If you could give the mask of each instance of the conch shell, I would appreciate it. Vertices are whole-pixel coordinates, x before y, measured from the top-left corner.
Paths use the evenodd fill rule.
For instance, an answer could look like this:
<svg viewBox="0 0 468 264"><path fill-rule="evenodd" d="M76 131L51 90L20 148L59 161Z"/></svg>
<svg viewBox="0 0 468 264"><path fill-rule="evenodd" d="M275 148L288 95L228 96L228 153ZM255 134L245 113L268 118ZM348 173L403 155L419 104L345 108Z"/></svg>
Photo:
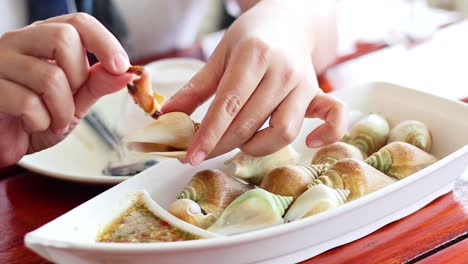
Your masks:
<svg viewBox="0 0 468 264"><path fill-rule="evenodd" d="M225 171L229 174L251 183L258 185L260 184L267 173L276 167L283 165L298 164L300 156L296 150L290 145L270 155L259 157L250 156L241 151L232 158L223 163L228 166Z"/></svg>
<svg viewBox="0 0 468 264"><path fill-rule="evenodd" d="M380 171L388 175L398 179L402 179L428 166L437 161L435 157L416 147L406 142L397 142L399 141L390 143L363 161Z"/></svg>
<svg viewBox="0 0 468 264"><path fill-rule="evenodd" d="M205 229L212 225L216 221L217 217L209 212L204 214L199 204L192 200L188 199L178 199L173 202L170 206L168 211L173 215L182 220L189 223L201 228Z"/></svg>
<svg viewBox="0 0 468 264"><path fill-rule="evenodd" d="M187 114L180 112L172 112L160 116L158 119L153 121L145 127L127 135L123 140L126 145L127 149L134 151L142 152L148 155L153 155L178 158L184 158L186 155L186 151L191 142L194 135L197 130L199 125L193 121L191 119Z"/></svg>
<svg viewBox="0 0 468 264"><path fill-rule="evenodd" d="M287 197L273 194L260 188L256 188L246 192L233 201L225 210L218 220L206 230L224 235L229 235L241 233L264 228L275 225L282 224L283 220L282 216L292 201L293 197Z"/></svg>
<svg viewBox="0 0 468 264"><path fill-rule="evenodd" d="M366 163L362 161L351 159L343 159L333 164L331 168L327 170L324 174L318 177L309 187L322 183L330 187L337 189L347 189L351 192L347 200L348 202L380 189L388 185L397 181L397 180L382 173Z"/></svg>
<svg viewBox="0 0 468 264"><path fill-rule="evenodd" d="M196 236L200 238L205 238L220 237L219 234L202 229L188 223L179 219L170 213L153 200L145 190L135 193L135 198L143 203L147 209L151 212L157 217L166 222L172 226L177 228L182 231L189 233Z"/></svg>
<svg viewBox="0 0 468 264"><path fill-rule="evenodd" d="M225 208L235 199L240 195L254 187L243 183L220 170L212 169L200 171L195 174L184 189L177 196L178 200L185 198L190 199L198 203L203 211L209 214L213 214L216 218L220 216Z"/></svg>
<svg viewBox="0 0 468 264"><path fill-rule="evenodd" d="M149 115L157 119L161 114L160 110L165 100L165 97L153 91L151 85L151 81L150 74L146 71L144 67L140 66L131 66L126 72L132 73L140 77L136 79L130 84L127 84L127 88L129 93L137 104Z"/></svg>
<svg viewBox="0 0 468 264"><path fill-rule="evenodd" d="M350 144L343 142L335 142L335 143L322 147L317 151L312 160L311 164L326 164L331 165L337 161L346 158L353 158L359 160L363 160L364 158L362 152L356 147Z"/></svg>
<svg viewBox="0 0 468 264"><path fill-rule="evenodd" d="M284 218L284 222L290 222L332 209L344 204L346 200L350 193L349 190L338 189L334 189L327 186L323 184L318 184L310 188L295 200L288 210Z"/></svg>
<svg viewBox="0 0 468 264"><path fill-rule="evenodd" d="M310 165L306 166L296 165L288 165L280 166L270 171L265 177L260 186L260 187L274 194L293 197L295 199L307 190L307 186L326 171L329 165L321 164L318 165Z"/></svg>
<svg viewBox="0 0 468 264"><path fill-rule="evenodd" d="M372 114L367 115L355 123L350 130L348 135L344 141L355 146L361 150L366 157L370 155L378 150L386 144L388 136L390 129L389 125L386 119L381 115L374 113L370 113Z"/></svg>
<svg viewBox="0 0 468 264"><path fill-rule="evenodd" d="M430 132L427 126L423 123L419 121L413 120L406 120L396 125L390 132L388 142L401 141L406 142L415 146L429 153L432 147L432 137Z"/></svg>

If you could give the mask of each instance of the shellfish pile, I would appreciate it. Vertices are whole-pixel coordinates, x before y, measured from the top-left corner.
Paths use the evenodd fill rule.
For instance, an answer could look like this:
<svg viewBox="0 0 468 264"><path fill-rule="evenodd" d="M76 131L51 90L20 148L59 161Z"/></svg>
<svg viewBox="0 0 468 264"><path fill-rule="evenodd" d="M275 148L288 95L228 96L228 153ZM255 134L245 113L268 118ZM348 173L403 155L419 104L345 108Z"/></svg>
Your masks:
<svg viewBox="0 0 468 264"><path fill-rule="evenodd" d="M421 122L414 120L403 121L392 128L382 115L370 113L356 122L342 141L318 149L309 164L302 164L300 154L290 145L270 155L262 157L252 157L240 151L230 159L225 161L225 167L221 169L210 169L197 172L188 183L186 187L177 194L168 210L173 215L182 220L195 226L220 235L233 235L294 221L332 209L380 189L399 180L403 179L438 160L431 154L432 138L429 129ZM161 116L145 128L126 137L125 141L135 149L149 154L173 157L182 157L197 128L197 123L182 113L169 113Z"/></svg>

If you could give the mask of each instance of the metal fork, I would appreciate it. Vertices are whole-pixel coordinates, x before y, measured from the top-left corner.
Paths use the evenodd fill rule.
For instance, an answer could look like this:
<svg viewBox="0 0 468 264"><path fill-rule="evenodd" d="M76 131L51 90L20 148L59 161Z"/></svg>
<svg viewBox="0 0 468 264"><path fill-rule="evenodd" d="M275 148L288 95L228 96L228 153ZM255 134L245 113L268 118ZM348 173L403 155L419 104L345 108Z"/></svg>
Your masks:
<svg viewBox="0 0 468 264"><path fill-rule="evenodd" d="M129 162L125 162L126 153L124 148L121 143L120 139L116 133L112 132L102 120L102 119L96 111L90 111L85 117L84 119L93 129L108 146L111 150L116 151L118 156L119 162L110 162L103 168L102 172L104 175L115 176L129 176L134 175L158 163L156 160L146 160Z"/></svg>

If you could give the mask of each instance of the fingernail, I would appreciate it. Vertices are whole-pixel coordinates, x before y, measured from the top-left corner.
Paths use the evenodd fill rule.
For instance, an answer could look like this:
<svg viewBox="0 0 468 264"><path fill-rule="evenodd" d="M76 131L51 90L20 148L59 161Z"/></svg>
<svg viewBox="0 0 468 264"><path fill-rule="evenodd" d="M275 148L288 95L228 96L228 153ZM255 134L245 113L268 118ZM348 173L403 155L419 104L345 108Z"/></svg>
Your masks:
<svg viewBox="0 0 468 264"><path fill-rule="evenodd" d="M67 126L61 129L58 129L54 130L54 134L58 135L56 136L61 136L66 134L69 130L69 125L67 125Z"/></svg>
<svg viewBox="0 0 468 264"><path fill-rule="evenodd" d="M324 145L323 141L319 139L313 139L308 142L308 146L311 148L315 148L320 147Z"/></svg>
<svg viewBox="0 0 468 264"><path fill-rule="evenodd" d="M120 53L114 57L113 64L114 62L114 68L117 72L122 73L126 71L131 66L127 57Z"/></svg>
<svg viewBox="0 0 468 264"><path fill-rule="evenodd" d="M199 150L195 152L190 161L190 163L194 166L195 166L199 164L205 159L207 155L202 151Z"/></svg>
<svg viewBox="0 0 468 264"><path fill-rule="evenodd" d="M178 159L179 161L180 162L184 164L188 163L188 160L185 158L180 158Z"/></svg>

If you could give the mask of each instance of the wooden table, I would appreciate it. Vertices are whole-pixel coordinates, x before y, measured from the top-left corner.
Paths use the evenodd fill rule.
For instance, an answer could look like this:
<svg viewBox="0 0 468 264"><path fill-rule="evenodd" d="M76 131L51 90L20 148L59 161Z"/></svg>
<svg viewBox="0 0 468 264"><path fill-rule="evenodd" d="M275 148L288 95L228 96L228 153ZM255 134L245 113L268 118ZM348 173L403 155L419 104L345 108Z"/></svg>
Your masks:
<svg viewBox="0 0 468 264"><path fill-rule="evenodd" d="M454 191L439 198L410 216L392 223L361 239L328 251L305 262L304 263L431 263L468 263L468 181L458 181ZM60 181L33 173L16 166L0 169L0 263L48 263L40 257L23 246L24 235L106 190L109 187L90 186ZM461 98L460 94L468 98L467 82L460 82L467 78L468 60L468 23L463 23L455 30L451 28L442 34L443 39L449 43L455 40L460 42L459 33L464 31L463 44L454 45L459 49L441 50L436 40L431 40L421 46L402 52L395 52L394 47L380 47L378 52L356 58L348 55L352 59L337 65L321 78L321 85L330 89L345 89L346 77L354 84L368 79L355 76L366 76L366 71L374 73L379 66L386 65L388 52L392 57L392 66L408 62L408 54L417 53L409 63L424 65L425 61L417 61L424 57L443 52L458 56L457 65L444 64L440 66L440 75L432 76L415 68L412 74L418 83L431 83L431 78L445 79L450 83L458 83L458 87L445 87L440 90L444 96ZM187 50L177 51L164 55L169 57L180 56L201 57L201 48L197 46ZM461 66L465 74L461 76L452 73L458 71ZM162 58L158 56L146 61ZM390 79L395 78L392 72ZM400 54L399 59L394 53Z"/></svg>

